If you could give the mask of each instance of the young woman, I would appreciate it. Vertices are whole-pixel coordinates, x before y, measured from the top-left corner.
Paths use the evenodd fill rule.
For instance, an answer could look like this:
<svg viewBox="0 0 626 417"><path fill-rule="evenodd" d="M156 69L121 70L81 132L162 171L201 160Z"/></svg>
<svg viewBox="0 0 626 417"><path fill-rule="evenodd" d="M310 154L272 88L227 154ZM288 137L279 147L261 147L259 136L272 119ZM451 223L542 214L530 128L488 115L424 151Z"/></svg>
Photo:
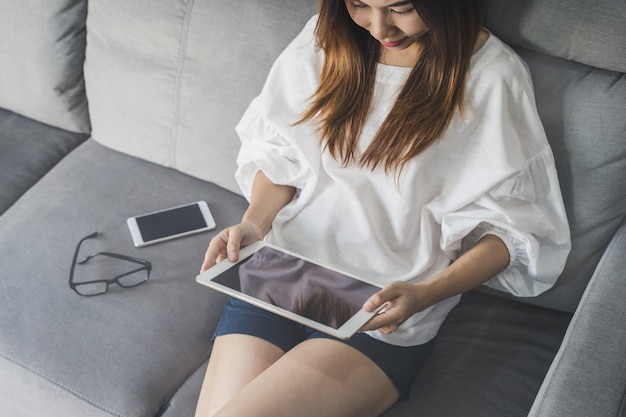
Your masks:
<svg viewBox="0 0 626 417"><path fill-rule="evenodd" d="M569 233L553 159L535 107L530 77L519 57L483 28L483 0L321 0L319 12L275 62L261 94L253 101L237 128L242 141L237 178L250 203L241 223L222 231L208 246L202 271L225 258L237 260L240 248L262 238L314 260L380 283L385 287L362 306L369 311L388 303L388 308L348 341L341 341L231 299L218 326L213 349L197 409L197 416L377 416L407 394L412 380L429 353L433 339L447 313L458 303L460 294L482 284L520 296L534 296L553 286L570 248Z"/></svg>

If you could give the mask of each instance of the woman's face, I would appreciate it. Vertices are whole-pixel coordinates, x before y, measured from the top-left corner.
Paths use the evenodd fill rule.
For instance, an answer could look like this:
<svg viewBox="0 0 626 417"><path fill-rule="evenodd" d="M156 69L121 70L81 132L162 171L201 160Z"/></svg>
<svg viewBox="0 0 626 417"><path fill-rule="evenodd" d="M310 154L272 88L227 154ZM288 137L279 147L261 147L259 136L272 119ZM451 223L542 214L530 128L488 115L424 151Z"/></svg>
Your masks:
<svg viewBox="0 0 626 417"><path fill-rule="evenodd" d="M415 9L411 1L387 0L344 0L349 14L355 23L369 32L383 47L383 59L388 63L395 65L412 66L415 62L420 51L420 45L418 41L429 29Z"/></svg>

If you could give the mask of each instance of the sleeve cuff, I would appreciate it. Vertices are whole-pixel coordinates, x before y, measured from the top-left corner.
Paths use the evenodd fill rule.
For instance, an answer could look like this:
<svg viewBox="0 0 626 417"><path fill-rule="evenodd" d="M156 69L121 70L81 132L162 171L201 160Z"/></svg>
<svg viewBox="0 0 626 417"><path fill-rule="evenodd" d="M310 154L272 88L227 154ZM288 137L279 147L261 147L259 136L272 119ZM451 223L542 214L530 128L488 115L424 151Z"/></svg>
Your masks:
<svg viewBox="0 0 626 417"><path fill-rule="evenodd" d="M498 227L486 222L482 222L463 240L462 249L462 253L466 252L474 246L483 238L488 235L492 235L498 237L505 245L509 253L509 263L507 267L500 275L507 275L507 270L516 269L527 268L530 262L527 252L525 241L517 237L513 233L506 229ZM496 276L494 280L499 279Z"/></svg>

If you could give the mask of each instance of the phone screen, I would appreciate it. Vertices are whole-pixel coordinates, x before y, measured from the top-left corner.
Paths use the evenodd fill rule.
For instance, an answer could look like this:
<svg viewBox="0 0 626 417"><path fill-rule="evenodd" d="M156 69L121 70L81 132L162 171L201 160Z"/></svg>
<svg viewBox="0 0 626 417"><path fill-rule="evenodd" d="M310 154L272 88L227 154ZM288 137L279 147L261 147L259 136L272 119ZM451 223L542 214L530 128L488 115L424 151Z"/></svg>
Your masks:
<svg viewBox="0 0 626 417"><path fill-rule="evenodd" d="M197 203L156 213L136 217L136 221L141 234L144 241L147 242L208 227Z"/></svg>

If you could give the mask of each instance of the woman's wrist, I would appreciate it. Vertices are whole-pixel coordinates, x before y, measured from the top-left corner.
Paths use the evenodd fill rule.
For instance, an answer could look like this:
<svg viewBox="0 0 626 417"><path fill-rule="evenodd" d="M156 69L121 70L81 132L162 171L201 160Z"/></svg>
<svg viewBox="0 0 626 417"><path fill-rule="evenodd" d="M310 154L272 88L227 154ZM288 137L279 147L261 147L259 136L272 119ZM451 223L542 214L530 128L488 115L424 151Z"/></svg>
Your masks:
<svg viewBox="0 0 626 417"><path fill-rule="evenodd" d="M272 228L273 219L268 219L266 220L257 218L252 216L248 217L244 215L242 219L241 223L249 226L249 230L254 230L258 233L258 237L261 241L269 232Z"/></svg>
<svg viewBox="0 0 626 417"><path fill-rule="evenodd" d="M440 301L437 295L437 280L431 280L433 279L414 284L414 312L417 313L422 311L435 304Z"/></svg>
<svg viewBox="0 0 626 417"><path fill-rule="evenodd" d="M253 217L249 217L244 214L241 223L248 231L248 235L254 240L262 240L271 228L271 222L263 222L259 220L254 219ZM269 226L264 226L264 225L269 223Z"/></svg>
<svg viewBox="0 0 626 417"><path fill-rule="evenodd" d="M242 222L250 222L256 226L260 232L262 238L271 230L273 221L279 211L287 205L293 198L296 192L295 188L291 186L273 184L265 175L263 171L259 171L255 177L251 194L250 204L243 217Z"/></svg>

